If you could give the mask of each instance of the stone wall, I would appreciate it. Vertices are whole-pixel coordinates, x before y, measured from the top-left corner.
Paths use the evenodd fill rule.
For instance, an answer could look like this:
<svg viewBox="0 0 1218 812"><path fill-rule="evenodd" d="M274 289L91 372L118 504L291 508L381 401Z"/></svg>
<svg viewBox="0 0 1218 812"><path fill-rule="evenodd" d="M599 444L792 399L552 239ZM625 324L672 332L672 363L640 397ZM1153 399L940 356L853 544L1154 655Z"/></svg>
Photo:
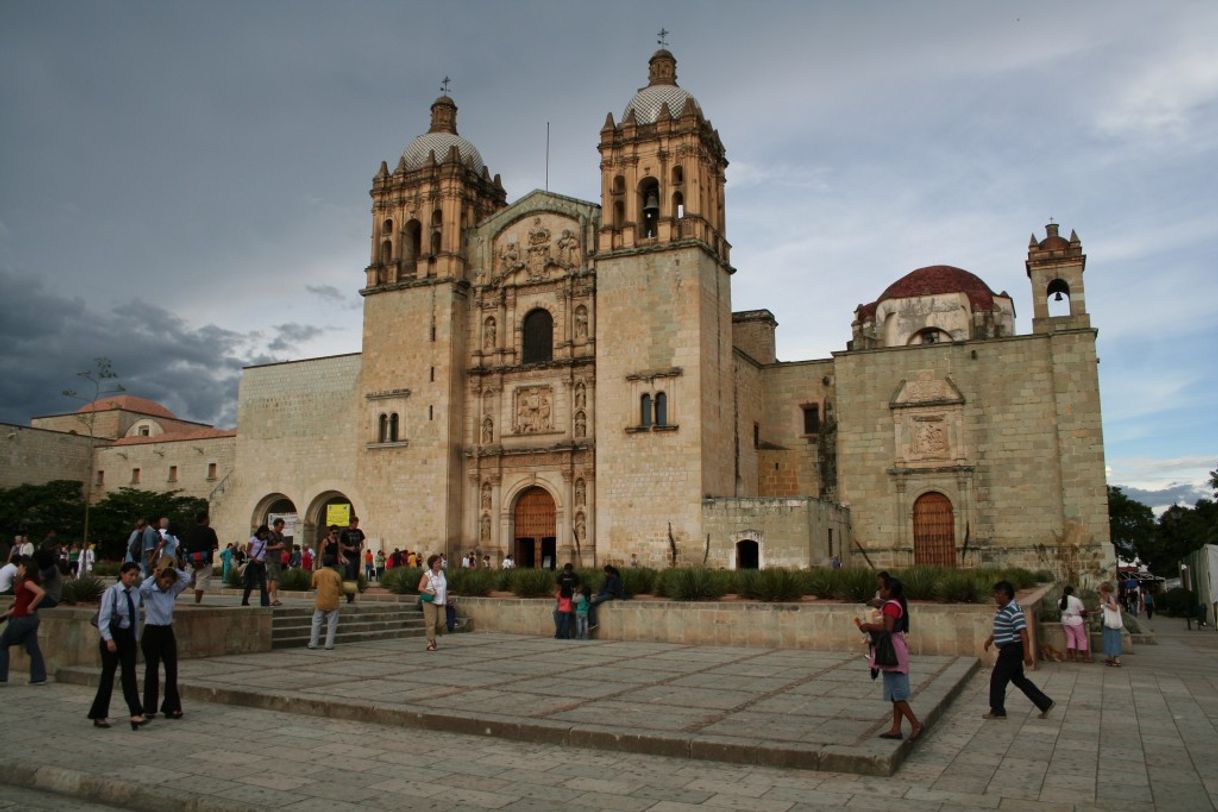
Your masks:
<svg viewBox="0 0 1218 812"><path fill-rule="evenodd" d="M90 439L82 436L10 424L0 424L0 432L8 439L0 438L0 487L9 488L24 484L41 484L54 480L71 480L86 482L90 478L91 460Z"/></svg>
<svg viewBox="0 0 1218 812"><path fill-rule="evenodd" d="M807 497L787 498L747 498L703 499L704 531L710 535L709 566L735 569L737 564L736 543L748 540L757 541L760 567L805 567L826 564L834 552L840 554L849 543L850 523L849 511L830 501ZM702 546L698 546L696 560L701 561ZM689 561L689 552L683 560Z"/></svg>
<svg viewBox="0 0 1218 812"><path fill-rule="evenodd" d="M175 440L101 447L97 449L92 492L93 499L103 499L107 493L126 487L149 491L182 491L183 495L208 499L216 487L235 467L237 437L214 438ZM139 470L139 482L132 479L135 468ZM99 473L103 475L100 484L97 478Z"/></svg>
<svg viewBox="0 0 1218 812"><path fill-rule="evenodd" d="M864 638L852 621L865 610L861 605L822 601L794 603L770 603L725 601L700 603L646 600L611 601L598 607L599 639L710 645L841 651L857 651L861 658L865 652ZM993 605L933 604L913 603L910 608L911 630L908 640L911 654L975 656L992 663L996 652L983 650L984 641L992 630ZM549 636L554 634L552 599L461 598L456 599L458 615L472 619L474 631ZM1033 650L1037 649L1039 606L1047 586L1019 593L1017 598L1029 616Z"/></svg>

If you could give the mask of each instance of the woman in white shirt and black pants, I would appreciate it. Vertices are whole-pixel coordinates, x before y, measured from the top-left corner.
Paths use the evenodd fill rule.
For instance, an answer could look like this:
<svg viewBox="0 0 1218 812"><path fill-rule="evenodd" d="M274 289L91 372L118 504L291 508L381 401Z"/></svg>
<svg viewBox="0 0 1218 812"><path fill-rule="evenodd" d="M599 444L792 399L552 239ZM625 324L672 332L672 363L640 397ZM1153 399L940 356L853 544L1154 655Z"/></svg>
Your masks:
<svg viewBox="0 0 1218 812"><path fill-rule="evenodd" d="M122 565L118 582L103 592L98 618L102 671L97 693L88 717L96 728L109 728L108 715L115 671L121 667L121 681L124 697L129 708L131 728L135 730L147 722L138 691L136 673L136 653L139 631L141 597L135 585L141 572L139 563L129 562Z"/></svg>

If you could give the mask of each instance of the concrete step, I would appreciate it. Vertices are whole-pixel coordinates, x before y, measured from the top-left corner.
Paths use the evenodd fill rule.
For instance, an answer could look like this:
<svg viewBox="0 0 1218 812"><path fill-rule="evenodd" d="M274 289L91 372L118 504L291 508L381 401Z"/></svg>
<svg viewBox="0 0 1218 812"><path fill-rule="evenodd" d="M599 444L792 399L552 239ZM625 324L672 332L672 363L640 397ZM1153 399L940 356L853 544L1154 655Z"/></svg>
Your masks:
<svg viewBox="0 0 1218 812"><path fill-rule="evenodd" d="M423 629L424 625L421 620L409 621L374 621L350 620L340 615L339 626L355 631L382 631ZM274 627L272 634L273 639L289 636L302 632L307 634L311 627L311 621L287 626Z"/></svg>
<svg viewBox="0 0 1218 812"><path fill-rule="evenodd" d="M365 642L378 640L408 638L421 638L425 636L422 627L406 630L401 629L376 631L356 631L344 630L341 620L336 635L336 644ZM307 628L303 634L294 634L290 636L275 635L272 640L272 648L277 649L293 647L303 647L308 644L309 634ZM320 639L324 642L325 631L323 626Z"/></svg>
<svg viewBox="0 0 1218 812"><path fill-rule="evenodd" d="M373 621L413 621L422 622L422 613L412 611L353 611L348 608L342 608L340 614L344 620ZM276 611L273 616L272 623L275 629L285 626L295 625L302 622L306 623L310 622L314 613L313 610L291 610L286 612Z"/></svg>

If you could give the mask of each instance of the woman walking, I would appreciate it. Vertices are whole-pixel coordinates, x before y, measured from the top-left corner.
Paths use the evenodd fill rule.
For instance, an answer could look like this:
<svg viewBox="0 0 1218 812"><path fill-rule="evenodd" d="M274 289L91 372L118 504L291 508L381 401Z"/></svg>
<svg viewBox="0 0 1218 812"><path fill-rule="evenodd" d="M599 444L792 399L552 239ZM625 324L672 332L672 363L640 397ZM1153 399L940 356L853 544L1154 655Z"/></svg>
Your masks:
<svg viewBox="0 0 1218 812"><path fill-rule="evenodd" d="M115 671L121 667L121 681L124 698L128 707L132 729L137 730L148 721L140 701L135 670L140 616L140 594L135 585L142 569L136 561L122 564L118 581L102 594L97 624L100 636L100 650L102 662L102 672L96 695L88 717L96 728L109 728L108 714L114 680Z"/></svg>
<svg viewBox="0 0 1218 812"><path fill-rule="evenodd" d="M1106 582L1100 585L1099 589L1103 619L1102 626L1102 650L1105 657L1105 665L1113 667L1121 667L1120 656L1122 652L1121 635L1123 624L1120 607L1112 585Z"/></svg>
<svg viewBox="0 0 1218 812"><path fill-rule="evenodd" d="M9 620L0 637L0 683L6 683L8 679L10 646L23 645L30 659L30 685L44 685L47 680L44 661L37 639L40 620L35 612L46 594L36 581L36 568L29 557L19 555L14 561L16 568L14 579L14 602L3 616Z"/></svg>
<svg viewBox="0 0 1218 812"><path fill-rule="evenodd" d="M1066 643L1066 655L1068 660L1092 662L1089 646L1088 633L1085 621L1086 610L1081 600L1075 596L1073 586L1067 585L1059 602L1059 607L1061 614L1061 622Z"/></svg>
<svg viewBox="0 0 1218 812"><path fill-rule="evenodd" d="M421 596L427 639L427 651L437 651L436 635L443 632L446 619L447 584L440 555L432 554L427 560L428 569L423 572L417 588ZM426 596L432 596L429 601Z"/></svg>
<svg viewBox="0 0 1218 812"><path fill-rule="evenodd" d="M165 697L160 709L166 718L179 719L183 716L177 683L177 646L172 624L175 604L178 595L190 585L190 575L183 570L165 569L141 583L140 592L145 610L145 623L140 642L145 661L144 696L143 706L151 715L156 713L159 689L159 664L163 660L165 673Z"/></svg>
<svg viewBox="0 0 1218 812"><path fill-rule="evenodd" d="M880 581L881 615L882 623L865 623L855 617L855 624L861 631L879 634L887 634L891 640L896 657L896 665L885 665L876 663L877 646L872 648L871 667L883 673L884 698L892 703L892 725L889 731L879 735L883 739L902 739L903 735L901 731L902 719L908 719L910 724L910 741L918 738L923 728L909 704L911 693L909 675L910 669L908 648L905 638L908 622L907 612L904 607L903 585L897 579L889 577Z"/></svg>

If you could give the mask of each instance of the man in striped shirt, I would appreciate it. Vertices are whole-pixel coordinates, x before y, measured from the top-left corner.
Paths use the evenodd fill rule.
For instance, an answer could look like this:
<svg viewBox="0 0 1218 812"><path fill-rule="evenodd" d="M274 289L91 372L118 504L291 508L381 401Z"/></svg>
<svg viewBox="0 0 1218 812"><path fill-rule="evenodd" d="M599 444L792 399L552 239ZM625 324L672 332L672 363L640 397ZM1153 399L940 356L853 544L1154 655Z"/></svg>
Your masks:
<svg viewBox="0 0 1218 812"><path fill-rule="evenodd" d="M1040 711L1040 718L1046 718L1055 703L1024 675L1023 665L1031 667L1034 661L1028 638L1027 626L1023 611L1014 600L1014 587L1009 581L999 581L994 588L993 597L998 608L993 621L993 633L985 640L984 647L987 652L992 643L998 650L998 657L991 675L989 698L990 711L983 716L987 719L1006 719L1005 698L1007 683L1014 683Z"/></svg>

